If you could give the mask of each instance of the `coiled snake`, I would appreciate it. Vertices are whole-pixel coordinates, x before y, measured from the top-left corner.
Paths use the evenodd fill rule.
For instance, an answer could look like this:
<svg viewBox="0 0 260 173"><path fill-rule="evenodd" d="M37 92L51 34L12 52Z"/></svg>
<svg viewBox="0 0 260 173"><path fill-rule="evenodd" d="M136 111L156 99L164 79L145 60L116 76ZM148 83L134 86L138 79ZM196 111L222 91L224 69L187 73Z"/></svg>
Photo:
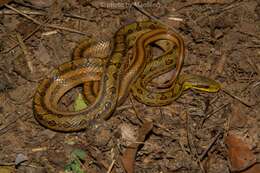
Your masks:
<svg viewBox="0 0 260 173"><path fill-rule="evenodd" d="M144 22L137 22L124 26L117 31L114 36L111 54L106 58L83 58L78 56L82 53L82 47L91 49L93 42L89 41L85 42L75 50L73 60L61 65L50 73L38 86L33 101L33 108L36 119L45 127L58 131L78 131L86 128L97 119L108 119L112 114L117 106L123 103L130 90L136 99L145 104L152 106L156 106L167 105L180 96L183 91L192 88L209 92L217 92L221 86L213 80L201 76L193 75L180 75L184 57L184 44L182 39L178 34L171 32L164 26L155 22L149 21ZM84 90L86 97L91 99L91 105L85 109L75 112L63 111L58 108L58 102L65 93L79 84L84 84ZM164 54L155 59L149 60L147 50L152 43L158 42L161 40L166 40L176 47L172 48L164 48L168 46L161 46L164 50ZM176 71L169 82L164 87L151 89L148 85L154 78L175 68L176 64ZM133 55L129 65L126 55L131 48ZM95 91L96 96L89 94L93 85L98 86L98 90Z"/></svg>

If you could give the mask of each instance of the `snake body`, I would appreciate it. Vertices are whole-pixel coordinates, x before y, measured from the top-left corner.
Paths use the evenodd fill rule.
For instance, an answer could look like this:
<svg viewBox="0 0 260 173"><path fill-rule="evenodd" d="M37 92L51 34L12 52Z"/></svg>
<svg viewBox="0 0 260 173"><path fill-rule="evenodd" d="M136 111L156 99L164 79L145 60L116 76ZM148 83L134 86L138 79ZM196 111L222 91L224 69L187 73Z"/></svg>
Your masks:
<svg viewBox="0 0 260 173"><path fill-rule="evenodd" d="M113 39L113 43L111 55L107 58L83 58L77 57L72 61L62 64L58 68L53 70L39 85L34 96L33 107L35 118L45 127L58 131L78 131L86 128L98 119L106 119L110 117L117 105L123 102L131 89L132 93L139 101L152 106L169 104L173 100L179 97L182 92L189 88L193 88L215 93L219 88L219 84L212 80L202 77L193 75L179 76L184 58L184 44L182 38L178 35L174 33L169 33L167 29L160 24L149 21L145 22L137 22L124 26L117 31ZM77 112L71 112L60 110L57 105L62 96L68 91L79 84L85 84L85 90L90 88L89 85L97 85L99 89L95 91L97 97L93 99L93 103L87 108ZM149 44L160 40L168 40L176 45L177 49L165 51L164 55L154 60L148 61L146 48ZM176 73L172 76L170 87L163 89L153 91L147 87L148 83L159 75L168 71L174 67L176 64ZM126 54L130 47L133 51L133 57L127 71L124 69L127 65ZM83 46L91 47L92 42L88 42ZM75 51L74 55L82 53Z"/></svg>

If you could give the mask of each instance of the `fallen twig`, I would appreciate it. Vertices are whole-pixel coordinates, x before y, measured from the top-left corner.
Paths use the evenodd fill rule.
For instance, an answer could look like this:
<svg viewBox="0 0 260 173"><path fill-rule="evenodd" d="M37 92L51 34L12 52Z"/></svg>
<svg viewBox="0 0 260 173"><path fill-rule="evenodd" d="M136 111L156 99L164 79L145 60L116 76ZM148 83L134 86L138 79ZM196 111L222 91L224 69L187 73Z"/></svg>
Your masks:
<svg viewBox="0 0 260 173"><path fill-rule="evenodd" d="M189 7L194 5L209 4L225 4L227 3L226 0L195 0L191 1L188 1L188 3L181 7L175 10L177 11L181 10L181 9Z"/></svg>
<svg viewBox="0 0 260 173"><path fill-rule="evenodd" d="M45 16L47 15L47 12L43 11L44 12L37 11L33 10L35 11L29 10L18 10L21 12L28 15L32 15ZM78 19L83 20L90 20L86 17L74 14L64 13L66 14L62 14L66 17ZM0 13L2 15L14 15L15 13L15 15L18 13L12 10L1 10Z"/></svg>
<svg viewBox="0 0 260 173"><path fill-rule="evenodd" d="M206 150L204 150L204 152L202 154L199 158L200 161L202 161L208 152L210 150L217 140L218 139L219 139L220 134L221 136L221 131L219 131L216 136L212 139L212 141L208 146Z"/></svg>
<svg viewBox="0 0 260 173"><path fill-rule="evenodd" d="M30 56L29 58L30 54L28 51L26 46L23 41L22 37L18 32L16 35L18 41L23 53L21 54L21 58L22 56L25 60L27 64L28 68L30 71L31 74L34 70L33 69L33 67L32 62Z"/></svg>
<svg viewBox="0 0 260 173"><path fill-rule="evenodd" d="M217 109L217 110L211 112L206 115L204 119L203 119L200 126L201 129L206 120L216 113L224 108L230 104L231 103L227 103L223 105L218 108Z"/></svg>
<svg viewBox="0 0 260 173"><path fill-rule="evenodd" d="M84 35L88 35L87 33L83 32L73 29L60 26L52 24L47 24L45 25L44 26L57 29L63 30L71 32L80 34ZM10 9L14 11L28 19L39 25L43 25L41 22L29 16L30 15L25 14L19 10L11 6L6 4L5 6Z"/></svg>
<svg viewBox="0 0 260 173"><path fill-rule="evenodd" d="M240 98L239 97L232 94L228 91L222 88L221 90L226 94L235 99L242 103L244 105L250 108L253 107L251 105Z"/></svg>
<svg viewBox="0 0 260 173"><path fill-rule="evenodd" d="M32 32L22 39L23 42L28 39L37 32L38 32L40 28L44 26L48 21L47 19L42 25L38 25ZM16 43L15 45L8 49L4 51L0 52L2 54L8 53L9 52L19 46L19 43Z"/></svg>
<svg viewBox="0 0 260 173"><path fill-rule="evenodd" d="M141 7L139 7L134 4L132 6L140 12L153 20L163 25L164 25L175 32L178 33L178 32L177 30L166 23L162 21L157 17L154 16L149 13L144 9ZM179 17L177 21L184 21L181 19Z"/></svg>
<svg viewBox="0 0 260 173"><path fill-rule="evenodd" d="M115 164L115 160L113 160L110 166L109 167L109 168L107 172L107 173L111 173L112 170Z"/></svg>

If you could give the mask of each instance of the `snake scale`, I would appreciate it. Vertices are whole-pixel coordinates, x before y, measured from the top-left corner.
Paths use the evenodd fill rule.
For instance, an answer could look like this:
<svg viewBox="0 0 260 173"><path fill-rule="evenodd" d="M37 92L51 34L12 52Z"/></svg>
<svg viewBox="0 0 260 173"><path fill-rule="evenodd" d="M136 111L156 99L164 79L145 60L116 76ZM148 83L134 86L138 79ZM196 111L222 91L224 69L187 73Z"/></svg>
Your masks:
<svg viewBox="0 0 260 173"><path fill-rule="evenodd" d="M105 58L83 58L78 56L82 53L82 47L91 48L94 42L88 41L74 50L74 59L61 65L55 69L43 80L40 83L36 90L33 101L33 108L35 117L40 124L53 130L67 132L85 129L89 126L93 125L97 119L108 119L112 114L117 106L123 103L130 90L136 99L145 104L152 106L156 106L167 105L180 96L183 91L192 88L209 92L217 92L221 86L213 80L197 75L180 75L181 70L184 58L184 43L181 37L177 33L171 32L164 26L158 23L151 21L145 21L143 22L136 22L122 27L114 34L112 45L112 50L109 56ZM80 111L74 112L65 111L58 108L58 103L62 96L71 89L80 84L84 84L84 91L86 96L92 99L90 106ZM155 59L149 60L148 51L150 45L161 40L166 40L176 47L168 49L161 46L164 50L164 54ZM152 88L148 87L150 82L157 77L175 68L176 65L176 72L167 84L167 87L157 88ZM133 53L130 64L126 56L130 48ZM94 90L91 97L89 90ZM96 86L99 89L92 89ZM98 54L97 51L94 55Z"/></svg>

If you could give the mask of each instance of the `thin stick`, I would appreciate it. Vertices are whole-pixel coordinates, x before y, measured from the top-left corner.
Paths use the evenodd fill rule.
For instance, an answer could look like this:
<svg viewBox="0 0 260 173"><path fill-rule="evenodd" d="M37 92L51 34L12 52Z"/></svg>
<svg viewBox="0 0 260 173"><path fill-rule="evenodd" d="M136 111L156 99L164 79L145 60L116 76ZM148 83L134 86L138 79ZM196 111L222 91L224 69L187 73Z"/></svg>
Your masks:
<svg viewBox="0 0 260 173"><path fill-rule="evenodd" d="M46 16L46 14L42 12L37 11L25 10L20 10L20 12L21 12L28 15L33 15ZM0 13L2 15L17 15L17 12L16 12L12 10L1 10Z"/></svg>
<svg viewBox="0 0 260 173"><path fill-rule="evenodd" d="M58 29L67 31L80 34L85 35L87 35L87 33L83 32L73 29L60 26L52 24L47 24L44 26L48 27ZM26 14L25 14L22 12L11 6L6 4L5 6L10 9L14 11L28 19L39 25L43 25L42 23Z"/></svg>
<svg viewBox="0 0 260 173"><path fill-rule="evenodd" d="M37 32L38 32L39 29L43 26L45 26L43 25L49 21L47 19L42 25L38 25L35 29L36 30L34 30L24 38L21 40L24 41L28 39ZM19 43L16 43L16 44L7 50L6 50L2 52L0 52L2 54L8 53L9 52L18 46L19 46Z"/></svg>
<svg viewBox="0 0 260 173"><path fill-rule="evenodd" d="M226 4L225 0L194 0L192 1L191 1L187 4L183 6L176 10L177 11L181 10L181 9L189 7L194 5L205 4Z"/></svg>
<svg viewBox="0 0 260 173"><path fill-rule="evenodd" d="M47 15L47 12L43 11L45 12L34 11L28 10L20 10L20 12L21 12L28 15L32 15L45 16ZM86 18L86 17L74 14L64 13L66 14L62 14L66 17L78 19L83 20L88 20L88 18ZM15 14L16 16L17 12L12 11L14 10L1 10L0 13L2 15L13 15Z"/></svg>
<svg viewBox="0 0 260 173"><path fill-rule="evenodd" d="M139 113L138 112L138 111L133 102L132 95L130 95L130 100L131 104L136 116L140 122L144 123L144 120L141 118Z"/></svg>
<svg viewBox="0 0 260 173"><path fill-rule="evenodd" d="M0 136L5 134L6 133L11 129L13 128L12 124L13 126L18 120L23 118L27 115L29 114L25 114L19 115L20 114L16 111L12 112L16 114L20 116L14 117L16 118L5 126L1 128L0 129Z"/></svg>
<svg viewBox="0 0 260 173"><path fill-rule="evenodd" d="M139 7L134 4L132 6L140 12L153 20L161 24L166 26L170 29L177 33L179 32L177 30L166 23L162 21L156 17L147 12L146 10L141 7ZM180 21L179 19L178 21Z"/></svg>
<svg viewBox="0 0 260 173"><path fill-rule="evenodd" d="M251 105L247 103L237 96L236 96L232 94L228 91L222 88L221 90L226 94L235 99L242 103L244 105L250 108L251 108Z"/></svg>
<svg viewBox="0 0 260 173"><path fill-rule="evenodd" d="M24 58L26 61L28 68L32 74L33 70L34 72L33 67L31 60L30 59L32 58L29 58L30 55L26 46L24 42L23 41L22 37L18 32L16 36L20 46L23 52L23 55L20 57L24 57Z"/></svg>
<svg viewBox="0 0 260 173"><path fill-rule="evenodd" d="M198 154L197 149L194 144L194 141L190 138L192 138L191 135L191 133L189 127L190 122L189 117L190 116L187 116L186 127L187 135L186 133L187 138L188 146L191 154L196 157L196 160L198 164L199 165L202 172L205 173L205 170L202 164L200 159L199 158ZM194 151L195 150L193 153L192 147L194 147Z"/></svg>
<svg viewBox="0 0 260 173"><path fill-rule="evenodd" d="M231 103L227 103L223 105L218 108L217 109L217 110L211 112L206 115L204 119L203 119L201 124L200 127L201 129L203 125L206 120L216 113L224 108L230 104Z"/></svg>
<svg viewBox="0 0 260 173"><path fill-rule="evenodd" d="M113 160L110 166L109 167L109 168L107 172L107 173L111 173L112 170L115 164L115 160Z"/></svg>
<svg viewBox="0 0 260 173"><path fill-rule="evenodd" d="M205 157L208 152L212 147L215 143L221 134L221 131L219 131L215 137L214 137L212 141L207 148L199 158L200 161L202 161L204 157Z"/></svg>

